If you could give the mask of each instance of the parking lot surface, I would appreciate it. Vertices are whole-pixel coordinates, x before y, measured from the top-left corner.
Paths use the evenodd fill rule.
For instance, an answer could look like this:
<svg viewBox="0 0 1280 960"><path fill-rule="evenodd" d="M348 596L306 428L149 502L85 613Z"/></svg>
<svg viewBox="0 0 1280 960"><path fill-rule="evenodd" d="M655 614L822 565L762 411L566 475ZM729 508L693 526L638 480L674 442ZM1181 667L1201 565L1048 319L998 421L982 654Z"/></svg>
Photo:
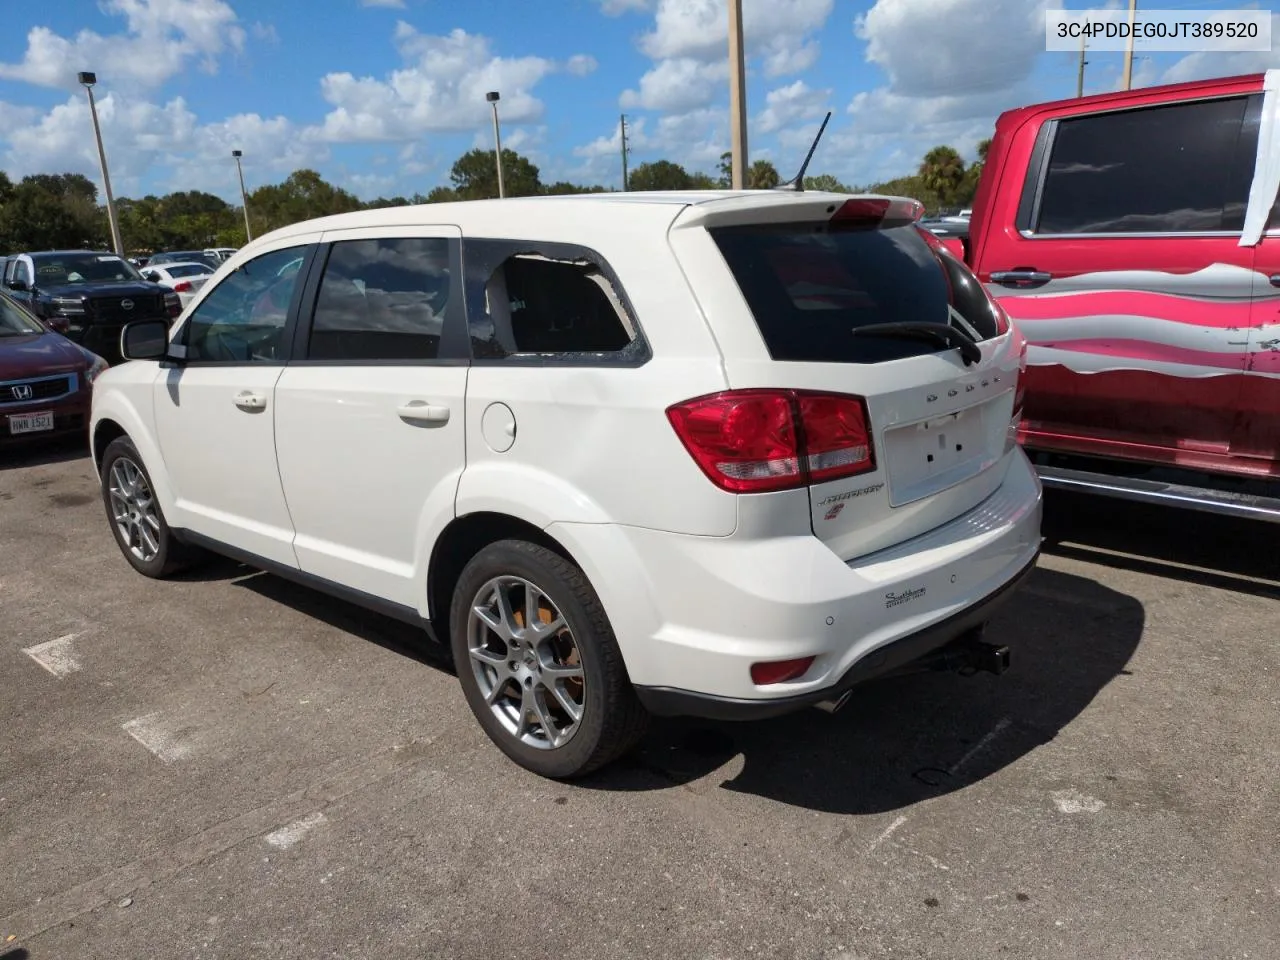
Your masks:
<svg viewBox="0 0 1280 960"><path fill-rule="evenodd" d="M175 582L148 582L120 559L106 523L91 465L75 446L0 453L0 958L539 957L838 958L1276 958L1280 949L1280 561L1273 528L1085 499L1050 498L1041 567L990 629L1014 650L1013 670L1003 676L921 675L865 687L834 717L817 711L757 724L660 721L634 756L572 787L542 780L510 764L474 723L451 672L411 628L224 561Z"/></svg>

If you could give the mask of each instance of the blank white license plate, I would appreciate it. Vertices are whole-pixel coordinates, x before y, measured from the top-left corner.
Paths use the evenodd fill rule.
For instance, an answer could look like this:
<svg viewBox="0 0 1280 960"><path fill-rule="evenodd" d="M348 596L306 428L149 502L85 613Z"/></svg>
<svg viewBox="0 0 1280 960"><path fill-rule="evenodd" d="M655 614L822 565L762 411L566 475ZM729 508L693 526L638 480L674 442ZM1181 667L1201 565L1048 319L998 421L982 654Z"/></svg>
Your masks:
<svg viewBox="0 0 1280 960"><path fill-rule="evenodd" d="M9 430L12 435L49 431L54 430L54 414L50 411L8 416Z"/></svg>

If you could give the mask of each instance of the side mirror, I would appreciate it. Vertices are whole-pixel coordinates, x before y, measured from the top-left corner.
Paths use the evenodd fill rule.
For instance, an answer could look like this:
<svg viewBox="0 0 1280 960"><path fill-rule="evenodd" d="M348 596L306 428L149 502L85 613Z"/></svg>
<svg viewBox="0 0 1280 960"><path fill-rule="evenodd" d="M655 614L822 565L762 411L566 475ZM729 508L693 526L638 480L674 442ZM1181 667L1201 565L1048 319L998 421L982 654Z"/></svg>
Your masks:
<svg viewBox="0 0 1280 960"><path fill-rule="evenodd" d="M11 290L22 292L25 292L29 290L29 286L24 280L18 279L13 279L8 285Z"/></svg>
<svg viewBox="0 0 1280 960"><path fill-rule="evenodd" d="M167 356L169 344L169 324L163 320L141 320L128 323L121 332L121 354L127 360L160 360Z"/></svg>

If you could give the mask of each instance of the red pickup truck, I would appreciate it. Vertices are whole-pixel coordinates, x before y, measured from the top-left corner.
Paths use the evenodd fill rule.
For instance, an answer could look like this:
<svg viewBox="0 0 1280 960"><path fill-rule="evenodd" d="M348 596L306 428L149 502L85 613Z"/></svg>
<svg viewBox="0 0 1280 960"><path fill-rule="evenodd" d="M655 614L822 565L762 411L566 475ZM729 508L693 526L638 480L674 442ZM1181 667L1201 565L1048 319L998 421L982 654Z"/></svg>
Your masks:
<svg viewBox="0 0 1280 960"><path fill-rule="evenodd" d="M1280 521L1280 206L1274 207L1280 168L1280 116L1278 72L1158 87L1027 106L1000 116L975 200L967 238L947 243L962 255L1030 341L1022 440L1047 485Z"/></svg>

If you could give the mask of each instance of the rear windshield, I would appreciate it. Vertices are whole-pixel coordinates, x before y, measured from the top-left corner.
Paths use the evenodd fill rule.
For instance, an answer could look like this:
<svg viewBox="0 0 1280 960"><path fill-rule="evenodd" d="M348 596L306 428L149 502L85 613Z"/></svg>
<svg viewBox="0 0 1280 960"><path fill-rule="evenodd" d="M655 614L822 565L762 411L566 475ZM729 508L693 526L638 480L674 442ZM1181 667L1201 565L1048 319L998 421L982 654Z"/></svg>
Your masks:
<svg viewBox="0 0 1280 960"><path fill-rule="evenodd" d="M212 273L211 268L205 264L182 264L170 266L165 269L171 277L187 277L201 275L208 275Z"/></svg>
<svg viewBox="0 0 1280 960"><path fill-rule="evenodd" d="M997 316L975 276L952 256L935 254L914 225L879 229L842 229L834 232L811 223L718 228L709 231L729 266L755 318L772 359L784 361L874 363L948 349L932 342L851 335L852 328L884 323L921 322L954 325L979 341L999 334Z"/></svg>

